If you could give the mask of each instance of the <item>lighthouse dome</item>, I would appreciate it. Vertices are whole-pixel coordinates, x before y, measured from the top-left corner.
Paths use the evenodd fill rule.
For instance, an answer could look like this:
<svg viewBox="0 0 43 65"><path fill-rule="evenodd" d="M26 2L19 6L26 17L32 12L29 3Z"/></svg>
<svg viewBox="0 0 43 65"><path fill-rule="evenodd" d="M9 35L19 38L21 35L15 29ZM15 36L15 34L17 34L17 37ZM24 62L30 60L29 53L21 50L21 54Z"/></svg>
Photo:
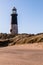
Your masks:
<svg viewBox="0 0 43 65"><path fill-rule="evenodd" d="M17 10L14 6L12 10L12 11L16 11Z"/></svg>

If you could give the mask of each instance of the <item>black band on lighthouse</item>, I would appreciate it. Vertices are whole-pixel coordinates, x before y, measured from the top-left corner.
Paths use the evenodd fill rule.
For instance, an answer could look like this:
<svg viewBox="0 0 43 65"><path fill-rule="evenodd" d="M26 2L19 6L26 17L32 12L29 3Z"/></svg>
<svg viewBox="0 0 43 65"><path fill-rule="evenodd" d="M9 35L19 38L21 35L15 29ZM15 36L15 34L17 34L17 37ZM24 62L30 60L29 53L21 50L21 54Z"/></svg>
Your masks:
<svg viewBox="0 0 43 65"><path fill-rule="evenodd" d="M11 14L12 18L11 19L11 24L17 24L17 14Z"/></svg>

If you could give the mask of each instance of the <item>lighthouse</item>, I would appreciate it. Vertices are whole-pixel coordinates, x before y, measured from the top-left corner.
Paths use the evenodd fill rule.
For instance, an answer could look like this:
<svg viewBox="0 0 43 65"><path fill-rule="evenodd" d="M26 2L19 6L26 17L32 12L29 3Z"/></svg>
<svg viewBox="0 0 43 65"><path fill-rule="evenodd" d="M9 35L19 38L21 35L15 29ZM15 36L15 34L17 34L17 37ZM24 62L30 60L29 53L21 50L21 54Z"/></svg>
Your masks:
<svg viewBox="0 0 43 65"><path fill-rule="evenodd" d="M18 13L17 15L17 9L15 7L12 9L11 20L11 29L10 30L11 34L18 34L18 28L17 17Z"/></svg>

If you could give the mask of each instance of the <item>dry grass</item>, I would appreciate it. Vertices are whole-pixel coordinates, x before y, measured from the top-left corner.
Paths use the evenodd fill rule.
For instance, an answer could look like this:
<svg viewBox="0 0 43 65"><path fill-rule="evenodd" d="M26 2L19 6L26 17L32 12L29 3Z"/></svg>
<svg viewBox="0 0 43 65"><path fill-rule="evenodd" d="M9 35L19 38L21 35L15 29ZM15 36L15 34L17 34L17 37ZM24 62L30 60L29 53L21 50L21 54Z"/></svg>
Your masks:
<svg viewBox="0 0 43 65"><path fill-rule="evenodd" d="M18 44L23 44L36 43L43 42L43 33L35 34L22 34L14 35L8 34L4 33L6 34L0 33L0 47L5 46Z"/></svg>

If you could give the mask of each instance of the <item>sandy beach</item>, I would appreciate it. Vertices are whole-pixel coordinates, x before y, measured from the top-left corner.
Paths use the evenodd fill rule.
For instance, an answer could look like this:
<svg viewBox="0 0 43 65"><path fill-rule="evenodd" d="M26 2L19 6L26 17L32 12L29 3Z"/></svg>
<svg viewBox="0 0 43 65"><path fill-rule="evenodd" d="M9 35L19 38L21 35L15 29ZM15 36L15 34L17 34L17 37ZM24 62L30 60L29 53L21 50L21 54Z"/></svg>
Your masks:
<svg viewBox="0 0 43 65"><path fill-rule="evenodd" d="M43 46L39 45L36 44L38 43L34 44L30 44L18 45L11 46L0 48L0 65L43 65L43 47L42 49Z"/></svg>

